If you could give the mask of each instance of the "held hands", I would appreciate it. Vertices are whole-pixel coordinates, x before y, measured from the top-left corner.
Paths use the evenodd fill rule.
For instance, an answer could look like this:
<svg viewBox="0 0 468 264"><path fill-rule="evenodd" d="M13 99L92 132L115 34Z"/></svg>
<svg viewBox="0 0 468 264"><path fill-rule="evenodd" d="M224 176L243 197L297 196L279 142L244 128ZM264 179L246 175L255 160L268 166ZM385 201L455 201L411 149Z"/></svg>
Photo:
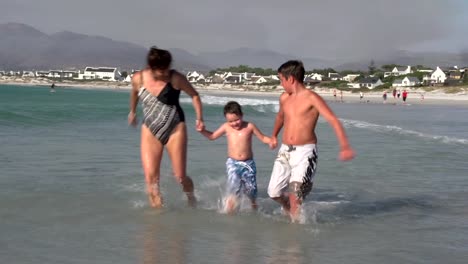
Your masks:
<svg viewBox="0 0 468 264"><path fill-rule="evenodd" d="M275 149L277 146L277 138L272 136L270 137L270 141L269 145L270 149Z"/></svg>
<svg viewBox="0 0 468 264"><path fill-rule="evenodd" d="M353 149L352 148L348 146L349 147L342 148L340 151L339 155L339 159L342 161L348 161L354 158L355 157L355 153Z"/></svg>
<svg viewBox="0 0 468 264"><path fill-rule="evenodd" d="M196 122L196 130L199 132L203 131L205 128L205 126L203 120L199 119L197 119Z"/></svg>
<svg viewBox="0 0 468 264"><path fill-rule="evenodd" d="M128 115L128 125L135 127L137 126L137 122L136 113L132 112L131 111Z"/></svg>

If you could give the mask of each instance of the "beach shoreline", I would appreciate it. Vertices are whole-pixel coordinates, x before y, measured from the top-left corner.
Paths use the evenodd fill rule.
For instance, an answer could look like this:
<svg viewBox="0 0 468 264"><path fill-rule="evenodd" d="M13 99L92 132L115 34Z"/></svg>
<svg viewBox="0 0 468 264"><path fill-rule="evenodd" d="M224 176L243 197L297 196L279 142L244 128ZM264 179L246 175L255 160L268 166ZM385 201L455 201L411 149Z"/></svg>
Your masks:
<svg viewBox="0 0 468 264"><path fill-rule="evenodd" d="M110 82L101 81L85 82L66 81L58 82L52 82L47 79L0 79L0 85L33 86L48 88L54 83L56 89L66 88L96 90L105 90L128 91L132 88L130 83ZM220 84L200 85L194 84L195 88L203 95L226 95L241 96L270 97L278 97L284 90L279 86L234 85L226 84ZM452 93L444 93L442 89L435 89L432 91L426 91L420 88L406 88L409 92L407 102L409 104L427 104L450 105L459 105L468 106L468 92ZM361 100L359 94L348 91L343 91L343 103L379 103L383 104L382 91L370 91L363 92L364 96ZM315 87L314 91L328 101L340 103L341 101L339 90L335 99L333 93L334 88ZM393 98L390 91L394 88L388 88L386 104L403 104L402 98Z"/></svg>

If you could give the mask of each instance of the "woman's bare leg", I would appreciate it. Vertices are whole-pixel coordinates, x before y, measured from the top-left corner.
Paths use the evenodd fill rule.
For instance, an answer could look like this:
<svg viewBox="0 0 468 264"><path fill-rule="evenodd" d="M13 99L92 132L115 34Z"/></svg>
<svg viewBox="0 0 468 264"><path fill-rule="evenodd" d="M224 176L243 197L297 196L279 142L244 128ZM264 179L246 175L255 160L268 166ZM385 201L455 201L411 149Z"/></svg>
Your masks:
<svg viewBox="0 0 468 264"><path fill-rule="evenodd" d="M173 172L176 179L182 186L183 190L187 195L189 206L196 206L196 199L194 195L194 185L192 179L186 175L187 153L187 132L186 128L185 123L182 122L177 125L170 137L166 145L167 150L172 163Z"/></svg>
<svg viewBox="0 0 468 264"><path fill-rule="evenodd" d="M155 137L147 127L143 124L141 131L141 156L142 164L145 176L146 186L150 204L153 207L158 208L162 208L162 198L160 194L159 186L160 174L160 166L162 158L163 152L163 146L161 142L157 139Z"/></svg>

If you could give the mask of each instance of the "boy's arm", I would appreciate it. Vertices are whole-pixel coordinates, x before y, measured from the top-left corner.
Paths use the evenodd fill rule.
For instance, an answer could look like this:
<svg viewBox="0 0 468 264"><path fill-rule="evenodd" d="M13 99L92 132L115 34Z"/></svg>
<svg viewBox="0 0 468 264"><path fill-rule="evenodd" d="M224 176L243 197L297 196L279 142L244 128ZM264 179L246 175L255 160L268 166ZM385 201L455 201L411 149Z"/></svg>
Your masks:
<svg viewBox="0 0 468 264"><path fill-rule="evenodd" d="M287 95L288 94L284 93L280 96L279 103L279 110L276 116L274 125L272 133L269 144L272 149L276 148L277 144L277 136L279 133L283 125L284 119L284 115L282 106L283 102Z"/></svg>
<svg viewBox="0 0 468 264"><path fill-rule="evenodd" d="M261 141L266 144L270 144L271 140L270 137L264 135L255 125L256 124L250 123L251 127L252 125L252 130L255 136Z"/></svg>
<svg viewBox="0 0 468 264"><path fill-rule="evenodd" d="M312 92L311 97L312 103L314 107L318 110L319 114L323 116L331 125L335 132L340 145L340 149L339 158L344 161L353 159L355 155L353 150L350 145L344 129L341 123L337 117L322 98L316 93Z"/></svg>
<svg viewBox="0 0 468 264"><path fill-rule="evenodd" d="M217 130L213 132L209 131L204 128L200 131L201 134L210 140L214 140L222 136L225 132L225 124L222 124Z"/></svg>

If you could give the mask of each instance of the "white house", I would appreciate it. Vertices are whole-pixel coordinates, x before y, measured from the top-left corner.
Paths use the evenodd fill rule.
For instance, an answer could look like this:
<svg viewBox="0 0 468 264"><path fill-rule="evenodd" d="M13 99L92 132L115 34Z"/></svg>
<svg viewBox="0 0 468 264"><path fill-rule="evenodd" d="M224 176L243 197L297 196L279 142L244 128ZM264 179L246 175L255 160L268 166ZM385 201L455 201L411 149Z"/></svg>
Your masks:
<svg viewBox="0 0 468 264"><path fill-rule="evenodd" d="M224 83L242 83L243 81L244 74L240 73L236 73L226 72L228 73L224 73L223 76Z"/></svg>
<svg viewBox="0 0 468 264"><path fill-rule="evenodd" d="M266 83L267 81L267 79L265 77L261 76L252 76L251 78L251 82L255 84L259 84Z"/></svg>
<svg viewBox="0 0 468 264"><path fill-rule="evenodd" d="M447 76L444 71L437 66L436 70L431 74L430 78L430 82L434 84L437 83L445 83L446 79L447 81Z"/></svg>
<svg viewBox="0 0 468 264"><path fill-rule="evenodd" d="M51 70L46 77L53 78L60 78L62 75L62 71L60 70Z"/></svg>
<svg viewBox="0 0 468 264"><path fill-rule="evenodd" d="M47 77L49 75L49 71L36 71L35 73L36 77Z"/></svg>
<svg viewBox="0 0 468 264"><path fill-rule="evenodd" d="M307 76L305 76L312 80L322 81L324 77L322 74L314 73L311 74Z"/></svg>
<svg viewBox="0 0 468 264"><path fill-rule="evenodd" d="M398 79L393 82L392 86L395 87L413 87L421 84L421 81L416 77L410 77L406 76L406 77L402 79Z"/></svg>
<svg viewBox="0 0 468 264"><path fill-rule="evenodd" d="M22 77L33 77L31 78L35 77L35 75L33 71L23 71Z"/></svg>
<svg viewBox="0 0 468 264"><path fill-rule="evenodd" d="M391 73L395 76L406 75L412 73L411 66L397 66L399 67L394 67Z"/></svg>
<svg viewBox="0 0 468 264"><path fill-rule="evenodd" d="M373 89L383 84L383 82L379 79L381 78L371 77L366 77L368 78L364 78L358 82L360 87L361 88L365 87L369 89Z"/></svg>
<svg viewBox="0 0 468 264"><path fill-rule="evenodd" d="M80 72L77 79L98 79L110 81L116 81L120 79L120 76L118 71L117 68L113 67L86 67L83 73Z"/></svg>
<svg viewBox="0 0 468 264"><path fill-rule="evenodd" d="M340 74L332 72L329 72L328 74L328 78L330 78L330 80L334 80L334 81L338 80L342 80L342 76Z"/></svg>
<svg viewBox="0 0 468 264"><path fill-rule="evenodd" d="M344 81L350 82L354 81L354 79L360 76L360 74L348 74L341 79Z"/></svg>

